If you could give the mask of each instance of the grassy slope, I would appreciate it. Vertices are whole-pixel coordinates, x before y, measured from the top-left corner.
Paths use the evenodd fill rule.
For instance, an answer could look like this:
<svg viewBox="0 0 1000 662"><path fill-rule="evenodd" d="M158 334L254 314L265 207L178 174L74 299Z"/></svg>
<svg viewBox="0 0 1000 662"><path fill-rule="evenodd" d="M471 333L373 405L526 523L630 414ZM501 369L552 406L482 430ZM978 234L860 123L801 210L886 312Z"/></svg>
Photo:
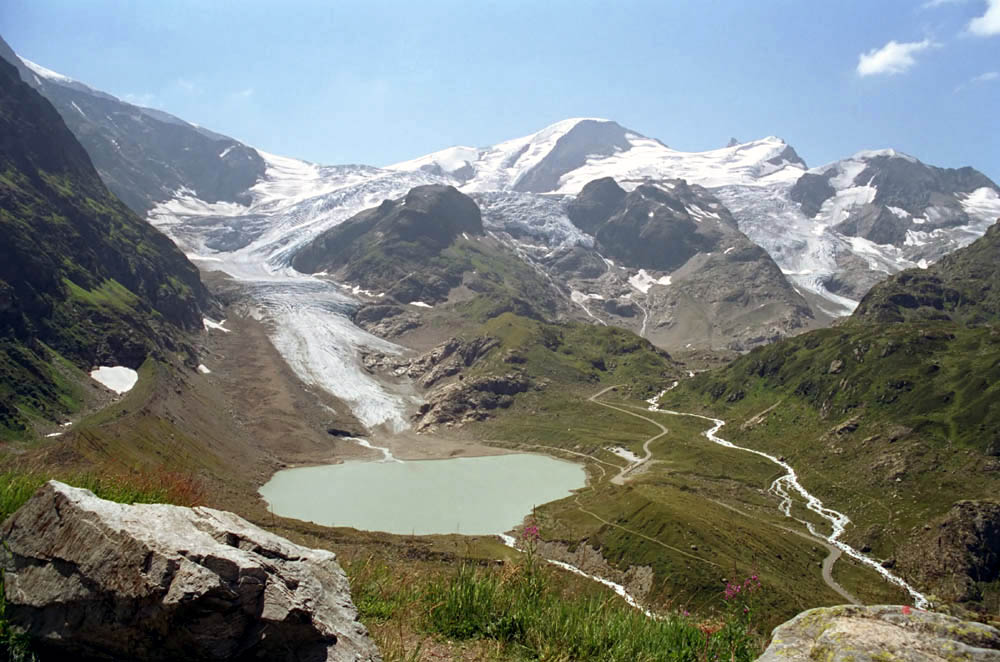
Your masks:
<svg viewBox="0 0 1000 662"><path fill-rule="evenodd" d="M828 552L817 543L784 530L788 523L776 510L776 500L763 493L777 475L771 462L709 444L700 434L708 426L696 419L658 416L671 432L651 445L654 460L647 471L620 487L607 481L625 462L606 448L619 445L641 456L643 443L660 430L648 422L588 401L589 396L606 387L622 385L602 398L641 413L645 400L682 374L682 368L636 335L618 329L581 324L551 325L505 313L469 333L499 338L502 345L470 369L474 373L520 369L548 386L518 396L514 405L487 423L472 424L463 429L478 437L503 446L544 452L587 464L591 485L576 496L542 506L537 512L544 540L561 544L571 553L582 543L599 549L607 561L623 571L634 565L651 567L655 576L648 600L659 608L672 604L707 614L718 607L721 578L742 578L758 572L768 588L760 600L767 605L768 621L774 624L804 608L844 601L822 582L817 566ZM836 571L841 582L871 601L891 601L903 598L893 589L872 581L872 573L841 560Z"/></svg>
<svg viewBox="0 0 1000 662"><path fill-rule="evenodd" d="M11 65L0 61L0 243L0 431L0 440L31 437L30 428L38 419L53 421L81 407L80 370L104 361L136 367L149 355L190 354L183 343L181 330L200 323L199 307L209 300L196 269L168 239L130 211L105 188L82 147L70 133L51 104L22 82Z"/></svg>
<svg viewBox="0 0 1000 662"><path fill-rule="evenodd" d="M811 333L751 352L726 368L688 380L664 398L664 407L710 412L729 421L721 434L735 443L783 455L798 470L802 482L829 505L848 514L853 522L845 538L858 547L869 546L877 558L888 558L959 499L995 498L1000 489L995 456L1000 438L1000 411L994 406L1000 394L1000 330L991 326L968 328L949 323L927 322L876 327L855 323Z"/></svg>

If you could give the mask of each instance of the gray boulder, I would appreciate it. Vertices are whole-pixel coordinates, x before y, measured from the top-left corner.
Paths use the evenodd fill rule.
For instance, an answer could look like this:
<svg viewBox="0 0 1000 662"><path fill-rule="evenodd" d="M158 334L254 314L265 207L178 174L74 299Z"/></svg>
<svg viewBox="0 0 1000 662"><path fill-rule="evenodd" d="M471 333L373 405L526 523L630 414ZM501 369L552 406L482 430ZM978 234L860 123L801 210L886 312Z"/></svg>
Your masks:
<svg viewBox="0 0 1000 662"><path fill-rule="evenodd" d="M788 662L824 660L830 662L880 662L891 660L902 662L991 662L1000 661L1000 631L980 623L964 621L951 616L899 606L837 606L808 610L774 629L771 643L757 662Z"/></svg>
<svg viewBox="0 0 1000 662"><path fill-rule="evenodd" d="M203 507L189 508L165 505L123 505L99 499L89 491L50 481L1 526L0 534L8 549L4 556L7 615L13 623L30 633L43 659L214 660L251 660L375 662L381 660L351 601L347 579L331 552L302 547L269 533L228 512Z"/></svg>

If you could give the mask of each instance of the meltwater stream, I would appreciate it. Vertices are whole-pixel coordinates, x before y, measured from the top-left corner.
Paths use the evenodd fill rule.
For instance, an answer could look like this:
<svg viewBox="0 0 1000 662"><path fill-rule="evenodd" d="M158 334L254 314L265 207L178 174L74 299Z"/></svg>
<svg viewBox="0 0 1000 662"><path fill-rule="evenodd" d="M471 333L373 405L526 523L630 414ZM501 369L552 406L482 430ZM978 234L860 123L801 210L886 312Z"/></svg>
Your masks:
<svg viewBox="0 0 1000 662"><path fill-rule="evenodd" d="M779 508L784 515L801 523L816 537L824 539L851 557L875 570L887 580L907 591L919 608L926 608L930 605L926 597L901 578L895 575L876 561L839 539L850 520L846 515L823 505L822 501L806 490L799 482L796 471L786 462L777 457L755 449L739 446L718 436L717 432L725 425L725 421L697 414L661 409L656 403L659 397L650 400L649 411L657 412L680 416L688 416L710 421L714 426L702 433L707 439L721 446L754 454L766 458L783 469L786 473L774 481L769 490L782 499ZM829 522L833 532L827 536L817 530L813 523L793 517L791 513L792 502L792 492L798 493L804 500L807 508Z"/></svg>

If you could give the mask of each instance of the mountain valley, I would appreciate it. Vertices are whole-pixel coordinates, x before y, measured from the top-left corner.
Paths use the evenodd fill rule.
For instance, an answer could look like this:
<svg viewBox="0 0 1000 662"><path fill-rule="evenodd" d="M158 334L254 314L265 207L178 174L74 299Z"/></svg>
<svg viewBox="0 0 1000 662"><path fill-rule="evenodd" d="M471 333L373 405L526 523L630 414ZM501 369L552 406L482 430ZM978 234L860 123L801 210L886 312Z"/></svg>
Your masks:
<svg viewBox="0 0 1000 662"><path fill-rule="evenodd" d="M804 609L837 604L911 604L986 620L1000 618L1000 408L1000 187L974 168L938 168L891 149L865 152L811 169L790 145L774 136L702 152L682 152L604 118L570 118L523 137L480 148L457 146L389 166L321 165L268 153L158 110L134 105L20 58L0 39L0 461L0 496L51 478L89 485L158 486L157 498L227 509L299 544L334 550L351 578L354 601L387 660L422 659L416 640L453 659L522 659L495 634L432 636L407 608L422 601L412 586L433 585L460 567L513 578L527 562L546 561L561 599L609 601L616 594L648 616L691 619L703 633L729 618L718 594L748 577L766 587L752 605L757 628L769 629ZM258 492L274 475L288 469L364 461L375 465L533 452L583 466L587 484L492 535L403 535L302 521L284 515ZM96 377L100 369L127 369L136 380L120 390Z"/></svg>

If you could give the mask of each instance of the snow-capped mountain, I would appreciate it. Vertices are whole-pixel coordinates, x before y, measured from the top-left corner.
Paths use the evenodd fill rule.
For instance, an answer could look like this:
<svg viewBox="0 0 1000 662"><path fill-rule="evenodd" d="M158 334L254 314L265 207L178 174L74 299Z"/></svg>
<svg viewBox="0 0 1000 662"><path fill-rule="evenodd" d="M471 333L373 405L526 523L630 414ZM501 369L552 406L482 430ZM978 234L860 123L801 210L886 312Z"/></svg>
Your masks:
<svg viewBox="0 0 1000 662"><path fill-rule="evenodd" d="M861 152L848 159L810 170L790 145L775 136L741 144L733 140L724 148L700 152L681 152L606 119L566 119L537 133L486 148L455 147L394 165L388 169L437 174L467 193L502 190L575 195L590 181L610 176L627 191L645 183L679 179L708 188L731 210L742 231L766 249L817 311L832 318L849 313L873 283L902 269L929 263L976 238L1000 215L1000 189L985 176L970 168L954 170L935 168L892 150Z"/></svg>
<svg viewBox="0 0 1000 662"><path fill-rule="evenodd" d="M526 192L576 194L590 181L610 176L627 189L649 180L684 179L708 188L730 185L765 185L771 183L796 181L806 170L805 164L788 144L774 137L705 152L684 152L671 149L657 140L645 137L610 120L587 118L578 118L561 121L533 134L481 149L457 146L413 160L387 166L391 170L427 172L449 177L451 182L466 192L509 190Z"/></svg>

